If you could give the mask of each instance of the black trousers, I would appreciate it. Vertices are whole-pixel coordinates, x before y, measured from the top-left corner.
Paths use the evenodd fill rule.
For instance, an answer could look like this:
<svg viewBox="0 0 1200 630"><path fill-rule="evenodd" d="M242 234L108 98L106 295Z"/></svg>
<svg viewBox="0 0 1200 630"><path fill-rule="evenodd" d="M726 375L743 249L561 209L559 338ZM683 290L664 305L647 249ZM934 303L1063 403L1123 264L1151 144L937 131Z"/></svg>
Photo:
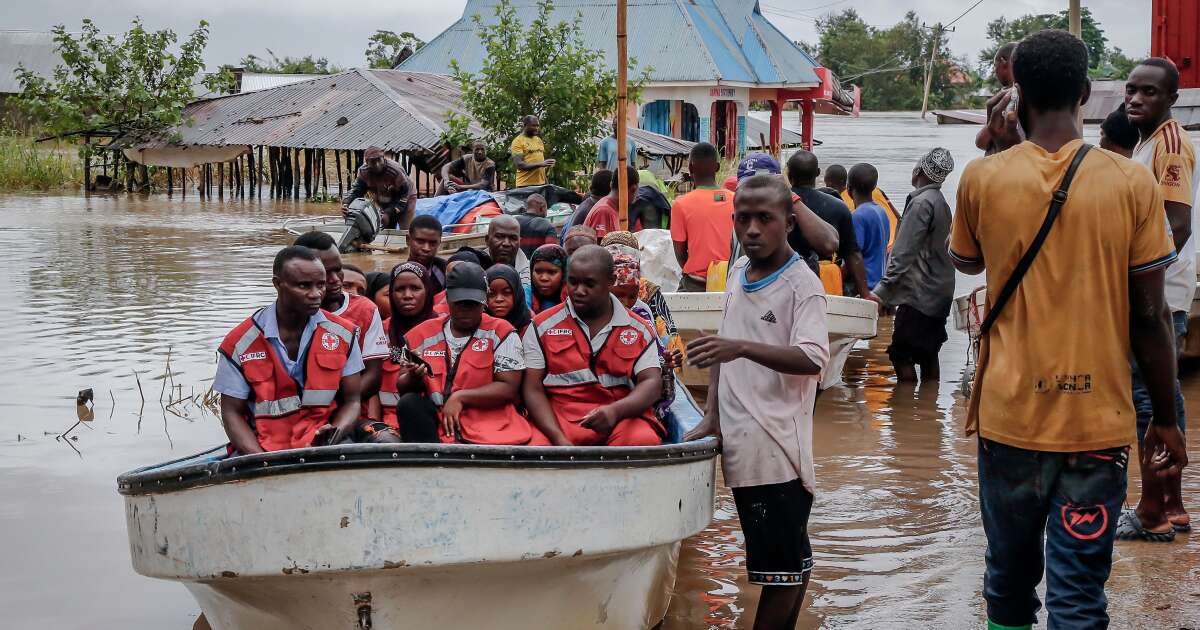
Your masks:
<svg viewBox="0 0 1200 630"><path fill-rule="evenodd" d="M406 443L439 443L440 439L438 434L439 414L437 406L423 394L413 393L407 393L400 397L397 406L397 418L401 440Z"/></svg>

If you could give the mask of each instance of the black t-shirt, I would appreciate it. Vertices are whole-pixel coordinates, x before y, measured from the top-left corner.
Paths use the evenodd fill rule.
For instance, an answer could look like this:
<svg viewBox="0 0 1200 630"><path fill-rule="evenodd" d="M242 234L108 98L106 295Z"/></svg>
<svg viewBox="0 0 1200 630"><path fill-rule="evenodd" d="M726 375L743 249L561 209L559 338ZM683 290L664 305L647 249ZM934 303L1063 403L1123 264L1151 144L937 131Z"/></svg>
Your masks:
<svg viewBox="0 0 1200 630"><path fill-rule="evenodd" d="M843 259L859 251L856 235L850 210L841 200L812 188L797 187L792 190L799 195L806 206L822 219L834 227L838 234L839 241L838 256ZM812 259L818 257L797 226L788 235L788 241L793 250L805 258Z"/></svg>

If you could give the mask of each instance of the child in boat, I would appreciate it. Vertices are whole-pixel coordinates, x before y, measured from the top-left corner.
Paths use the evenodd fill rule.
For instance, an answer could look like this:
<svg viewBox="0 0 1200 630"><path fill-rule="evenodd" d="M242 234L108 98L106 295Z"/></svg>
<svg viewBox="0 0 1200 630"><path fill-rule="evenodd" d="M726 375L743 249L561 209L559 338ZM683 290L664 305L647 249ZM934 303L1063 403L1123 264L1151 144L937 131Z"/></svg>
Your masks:
<svg viewBox="0 0 1200 630"><path fill-rule="evenodd" d="M743 180L734 201L734 229L745 253L731 268L727 289L727 301L719 334L699 338L687 346L689 361L698 368L712 368L704 420L684 437L688 440L717 435L722 440L724 481L732 488L745 539L749 583L763 586L755 622L755 629L795 628L813 562L807 527L814 496L814 471L812 447L812 415L820 374L829 356L823 286L787 243L787 235L795 220L788 186L776 176L758 175Z"/></svg>
<svg viewBox="0 0 1200 630"><path fill-rule="evenodd" d="M567 271L568 297L564 303L538 314L524 336L526 375L523 386L524 401L531 418L555 445L602 445L643 446L660 444L666 432L651 408L661 395L661 373L654 335L648 323L631 312L612 295L614 268L611 253L597 245L585 245L570 257Z"/></svg>
<svg viewBox="0 0 1200 630"><path fill-rule="evenodd" d="M404 442L430 442L514 445L545 445L549 442L516 408L524 363L519 335L507 321L486 315L487 285L484 271L478 264L464 261L454 265L447 274L447 296L450 312L418 324L405 335L406 347L417 357L401 367L397 379L397 391L402 393L396 405L401 434Z"/></svg>
<svg viewBox="0 0 1200 630"><path fill-rule="evenodd" d="M493 317L507 321L515 328L519 338L531 320L531 314L525 300L525 291L521 284L518 272L511 266L499 263L494 265L485 272L488 285L486 312Z"/></svg>
<svg viewBox="0 0 1200 630"><path fill-rule="evenodd" d="M536 249L530 259L531 275L531 283L526 289L526 301L534 315L561 303L565 298L565 278L568 254L562 246L547 244Z"/></svg>

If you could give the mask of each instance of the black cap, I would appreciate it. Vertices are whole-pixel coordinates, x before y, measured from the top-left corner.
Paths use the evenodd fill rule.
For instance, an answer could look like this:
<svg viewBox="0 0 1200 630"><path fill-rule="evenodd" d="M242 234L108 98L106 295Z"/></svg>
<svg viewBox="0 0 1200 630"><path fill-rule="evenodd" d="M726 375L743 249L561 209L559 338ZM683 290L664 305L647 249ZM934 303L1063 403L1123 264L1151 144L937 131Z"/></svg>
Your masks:
<svg viewBox="0 0 1200 630"><path fill-rule="evenodd" d="M449 303L464 301L471 301L486 305L487 289L487 283L483 268L478 264L467 261L459 261L449 272L446 277L446 296Z"/></svg>

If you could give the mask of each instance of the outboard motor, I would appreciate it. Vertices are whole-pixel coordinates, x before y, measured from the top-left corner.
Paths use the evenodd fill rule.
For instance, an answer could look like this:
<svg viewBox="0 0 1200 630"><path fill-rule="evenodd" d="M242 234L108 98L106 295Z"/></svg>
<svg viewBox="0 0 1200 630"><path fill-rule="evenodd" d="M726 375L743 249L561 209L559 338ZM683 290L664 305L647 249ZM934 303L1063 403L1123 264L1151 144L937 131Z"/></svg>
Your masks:
<svg viewBox="0 0 1200 630"><path fill-rule="evenodd" d="M355 250L359 245L372 242L379 232L381 219L378 209L373 202L366 198L359 198L352 201L349 205L349 213L345 220L347 227L338 244L338 248L341 253L347 253Z"/></svg>

